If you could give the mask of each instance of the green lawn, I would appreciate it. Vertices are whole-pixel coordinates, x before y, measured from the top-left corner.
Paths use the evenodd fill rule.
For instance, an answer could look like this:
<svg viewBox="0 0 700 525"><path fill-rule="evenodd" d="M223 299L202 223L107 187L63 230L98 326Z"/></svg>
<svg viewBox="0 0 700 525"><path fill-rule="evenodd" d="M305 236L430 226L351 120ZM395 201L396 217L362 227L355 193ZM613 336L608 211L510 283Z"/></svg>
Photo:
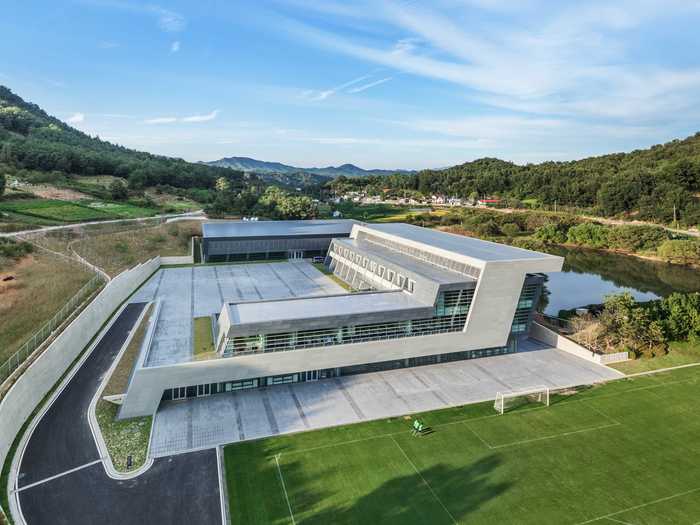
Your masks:
<svg viewBox="0 0 700 525"><path fill-rule="evenodd" d="M236 444L225 447L226 474L232 523L237 525L266 524L467 524L661 524L690 525L700 522L700 422L697 399L700 394L700 369L690 368L649 376L621 380L563 397L554 397L550 408L530 406L501 416L495 415L491 402L423 414L424 420L435 432L417 439L409 434L409 420L397 418Z"/></svg>
<svg viewBox="0 0 700 525"><path fill-rule="evenodd" d="M194 347L193 351L195 360L203 360L215 358L216 354L214 349L214 345L212 329L212 322L211 317L207 316L194 318L194 334L193 341Z"/></svg>
<svg viewBox="0 0 700 525"><path fill-rule="evenodd" d="M681 342L672 342L669 346L669 353L665 356L649 358L641 358L611 365L614 368L626 374L630 374L696 363L700 363L700 344L685 341Z"/></svg>

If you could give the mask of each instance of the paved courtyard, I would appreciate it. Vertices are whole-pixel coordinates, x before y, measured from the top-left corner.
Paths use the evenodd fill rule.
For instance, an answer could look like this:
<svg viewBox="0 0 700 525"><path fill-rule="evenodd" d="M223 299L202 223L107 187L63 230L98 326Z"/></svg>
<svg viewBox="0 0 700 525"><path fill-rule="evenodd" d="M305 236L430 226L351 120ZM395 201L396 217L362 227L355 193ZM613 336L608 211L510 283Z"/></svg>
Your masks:
<svg viewBox="0 0 700 525"><path fill-rule="evenodd" d="M329 379L320 381L276 386L162 404L156 416L152 435L151 454L156 457L238 441L418 412L493 399L497 391L523 389L544 384L552 388L561 388L621 377L613 370L581 359L559 350L546 347L532 340L521 343L522 353Z"/></svg>
<svg viewBox="0 0 700 525"><path fill-rule="evenodd" d="M160 269L134 296L130 302L141 302L160 299L162 303L160 314L147 360L146 366L164 365L190 361L192 357L192 318L221 313L223 302L229 302L337 294L346 292L343 288L308 262L278 262L274 263L238 264Z"/></svg>

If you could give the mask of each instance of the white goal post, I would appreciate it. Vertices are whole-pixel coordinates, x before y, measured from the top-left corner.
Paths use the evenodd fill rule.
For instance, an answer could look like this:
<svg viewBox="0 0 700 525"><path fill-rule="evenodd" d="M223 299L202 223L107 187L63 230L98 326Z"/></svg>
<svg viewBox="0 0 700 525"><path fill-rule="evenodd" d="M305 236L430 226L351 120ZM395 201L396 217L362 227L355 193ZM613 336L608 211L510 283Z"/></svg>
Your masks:
<svg viewBox="0 0 700 525"><path fill-rule="evenodd" d="M501 416L509 406L513 404L519 398L524 398L532 402L542 403L546 406L549 406L550 400L550 388L546 386L542 385L522 390L512 391L497 392L494 404L494 408Z"/></svg>

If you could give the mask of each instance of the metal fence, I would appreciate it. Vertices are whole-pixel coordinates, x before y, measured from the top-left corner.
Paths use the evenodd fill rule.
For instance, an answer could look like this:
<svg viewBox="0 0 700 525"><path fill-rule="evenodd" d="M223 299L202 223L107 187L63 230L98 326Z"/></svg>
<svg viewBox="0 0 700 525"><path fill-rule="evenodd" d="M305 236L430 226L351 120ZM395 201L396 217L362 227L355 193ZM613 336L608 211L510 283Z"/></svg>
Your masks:
<svg viewBox="0 0 700 525"><path fill-rule="evenodd" d="M96 274L48 321L24 343L13 355L0 365L0 383L4 382L26 359L58 329L75 311L77 307L81 304L96 290L100 287L104 280L102 275Z"/></svg>

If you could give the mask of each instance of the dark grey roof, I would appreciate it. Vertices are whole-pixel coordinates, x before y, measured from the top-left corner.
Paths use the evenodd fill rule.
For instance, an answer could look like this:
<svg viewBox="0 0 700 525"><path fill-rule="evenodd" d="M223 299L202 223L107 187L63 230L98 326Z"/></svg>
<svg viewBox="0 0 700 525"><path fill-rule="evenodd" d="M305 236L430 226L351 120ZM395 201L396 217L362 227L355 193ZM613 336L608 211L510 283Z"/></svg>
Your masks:
<svg viewBox="0 0 700 525"><path fill-rule="evenodd" d="M474 238L416 226L403 223L388 223L386 224L364 224L368 228L445 250L454 253L485 261L497 261L547 259L556 257L551 255Z"/></svg>
<svg viewBox="0 0 700 525"><path fill-rule="evenodd" d="M278 237L325 235L343 235L347 236L350 232L355 221L351 220L287 220L283 221L219 221L207 222L203 224L203 238L262 237Z"/></svg>

